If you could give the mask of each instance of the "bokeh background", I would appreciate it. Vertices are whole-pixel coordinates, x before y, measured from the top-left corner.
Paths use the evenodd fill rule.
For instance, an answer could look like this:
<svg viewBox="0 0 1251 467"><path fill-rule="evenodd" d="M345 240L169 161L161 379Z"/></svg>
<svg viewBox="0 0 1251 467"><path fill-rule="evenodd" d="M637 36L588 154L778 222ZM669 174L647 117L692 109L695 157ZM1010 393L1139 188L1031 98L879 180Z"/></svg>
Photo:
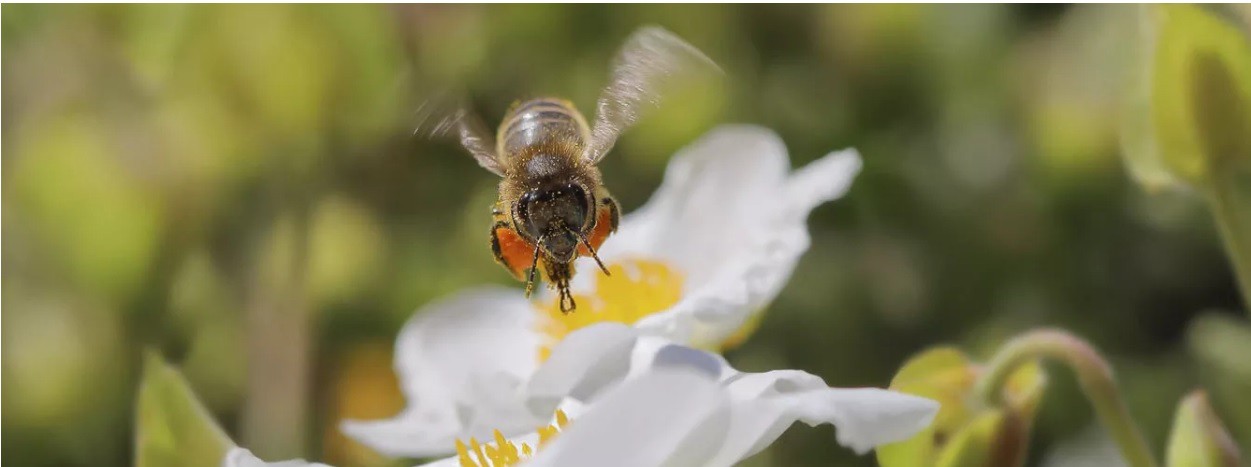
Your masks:
<svg viewBox="0 0 1251 467"><path fill-rule="evenodd" d="M1129 179L1120 158L1118 130L1123 78L1133 51L1133 7L1059 6L69 6L3 6L3 414L3 461L22 466L130 465L134 398L141 350L153 347L182 368L195 390L233 438L269 459L303 456L339 465L397 465L340 436L338 419L388 417L404 405L390 367L392 339L419 306L462 287L489 282L518 285L491 260L486 237L495 179L452 143L414 137L415 108L432 93L452 85L469 90L479 111L493 122L516 98L555 93L591 110L617 45L642 23L663 24L703 50L726 70L725 80L690 82L623 138L602 166L607 183L629 212L647 199L673 152L720 123L760 123L782 134L795 166L852 145L865 156L865 169L846 198L816 210L809 219L814 243L754 337L727 355L737 367L752 370L799 367L836 384L885 386L906 357L933 344L954 343L983 358L1008 336L1036 326L1063 326L1091 340L1111 358L1136 417L1157 453L1162 452L1176 400L1205 380L1193 360L1188 324L1202 312L1240 309L1231 269L1201 198L1145 191ZM1054 367L1034 433L1031 463L1066 464L1067 456L1106 452L1087 404L1064 369ZM747 465L874 465L835 444L829 427L793 429ZM1251 427L1228 420L1237 435Z"/></svg>

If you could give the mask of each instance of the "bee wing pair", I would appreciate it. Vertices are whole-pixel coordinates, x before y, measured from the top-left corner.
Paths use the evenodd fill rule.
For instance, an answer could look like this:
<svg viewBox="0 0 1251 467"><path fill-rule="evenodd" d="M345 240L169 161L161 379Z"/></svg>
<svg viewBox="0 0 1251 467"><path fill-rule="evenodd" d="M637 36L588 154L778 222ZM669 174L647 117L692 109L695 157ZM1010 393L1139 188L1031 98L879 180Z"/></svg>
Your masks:
<svg viewBox="0 0 1251 467"><path fill-rule="evenodd" d="M615 57L610 81L598 99L594 124L591 130L591 140L582 157L588 164L596 164L607 155L622 132L637 122L645 110L658 105L662 91L669 81L686 72L703 68L720 72L716 64L696 48L669 31L655 26L648 26L635 31L627 40ZM495 138L481 119L461 102L445 99L439 101L433 100L422 106L417 133L426 132L433 136L455 135L482 167L500 176L504 175L504 166L495 150ZM440 112L439 108L450 109Z"/></svg>
<svg viewBox="0 0 1251 467"><path fill-rule="evenodd" d="M424 102L417 110L418 123L414 134L425 133L433 137L441 137L451 135L458 137L461 144L475 159L480 166L499 176L504 176L504 169L495 151L495 138L480 118L468 109L462 101L445 94Z"/></svg>

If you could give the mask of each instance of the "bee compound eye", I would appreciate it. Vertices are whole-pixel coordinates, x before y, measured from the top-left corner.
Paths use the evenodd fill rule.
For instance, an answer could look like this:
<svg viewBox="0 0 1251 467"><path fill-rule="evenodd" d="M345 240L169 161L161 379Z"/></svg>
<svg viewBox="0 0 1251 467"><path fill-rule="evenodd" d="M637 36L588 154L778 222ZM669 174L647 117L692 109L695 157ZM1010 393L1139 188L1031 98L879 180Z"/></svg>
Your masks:
<svg viewBox="0 0 1251 467"><path fill-rule="evenodd" d="M564 202L565 208L562 216L565 223L569 226L576 229L581 229L586 221L587 215L590 210L590 202L585 192L579 185L571 184L565 187Z"/></svg>
<svg viewBox="0 0 1251 467"><path fill-rule="evenodd" d="M586 192L581 186L574 184L570 184L566 188L568 194L571 199L575 200L576 205L578 206L583 213L590 211L592 203Z"/></svg>
<svg viewBox="0 0 1251 467"><path fill-rule="evenodd" d="M582 187L576 184L570 184L565 187L566 192L580 200L586 201L586 194Z"/></svg>
<svg viewBox="0 0 1251 467"><path fill-rule="evenodd" d="M519 228L525 236L532 239L536 239L542 234L536 222L535 215L542 213L539 205L539 194L537 190L532 190L523 194L518 200L516 204L516 216L519 224Z"/></svg>

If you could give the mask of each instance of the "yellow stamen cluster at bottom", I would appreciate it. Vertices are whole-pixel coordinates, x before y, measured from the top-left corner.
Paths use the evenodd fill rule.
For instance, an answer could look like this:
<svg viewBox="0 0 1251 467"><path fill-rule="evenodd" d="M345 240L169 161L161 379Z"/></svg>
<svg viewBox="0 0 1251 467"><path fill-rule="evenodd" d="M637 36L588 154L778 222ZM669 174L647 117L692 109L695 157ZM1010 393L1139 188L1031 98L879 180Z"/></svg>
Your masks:
<svg viewBox="0 0 1251 467"><path fill-rule="evenodd" d="M515 443L506 439L498 429L493 431L494 445L484 444L471 437L468 444L458 439L456 445L458 462L461 467L504 467L516 465L531 458L540 449L567 427L569 421L566 414L558 409L555 414L556 421L552 424L537 428L539 439L538 446L532 448L528 443Z"/></svg>
<svg viewBox="0 0 1251 467"><path fill-rule="evenodd" d="M557 298L536 308L540 316L537 329L544 338L539 350L539 361L544 361L550 354L552 347L574 331L600 322L617 322L625 324L632 324L649 315L672 307L681 298L683 276L660 261L631 259L608 265L609 276L594 270L596 283L591 294L573 294L578 307L570 313L561 312Z"/></svg>

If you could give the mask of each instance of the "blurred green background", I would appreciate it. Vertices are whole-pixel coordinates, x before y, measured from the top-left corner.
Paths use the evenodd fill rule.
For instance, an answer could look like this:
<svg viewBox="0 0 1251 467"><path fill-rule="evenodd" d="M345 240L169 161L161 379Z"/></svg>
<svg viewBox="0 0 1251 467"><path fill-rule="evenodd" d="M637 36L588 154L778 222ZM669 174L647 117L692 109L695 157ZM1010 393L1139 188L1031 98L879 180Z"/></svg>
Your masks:
<svg viewBox="0 0 1251 467"><path fill-rule="evenodd" d="M404 405L390 368L392 338L415 308L457 289L487 282L516 285L492 260L485 240L496 180L451 142L428 141L411 134L422 97L451 85L468 89L487 120L494 122L514 99L544 94L565 95L588 112L607 76L609 59L628 33L644 23L663 24L703 50L726 70L725 81L690 83L623 138L602 166L606 182L629 212L649 197L673 152L720 123L757 123L781 133L797 166L835 149L855 146L865 157L865 169L846 198L812 213L812 246L755 336L728 356L741 369L800 368L835 385L886 385L902 361L924 347L953 342L983 358L1005 338L1036 325L1063 326L1093 341L1114 363L1133 412L1160 454L1178 397L1206 380L1193 355L1188 323L1203 311L1240 309L1234 280L1201 198L1146 192L1128 178L1120 160L1117 129L1123 78L1133 46L1133 7L1001 6L62 6L3 6L3 379L3 460L17 466L131 464L134 392L142 348L155 347L185 371L195 390L235 439L269 460L301 456L340 465L397 465L338 435L339 419L388 417ZM1093 415L1066 371L1058 370L1039 413L1031 463L1046 463L1089 442ZM748 465L874 465L835 444L829 428L794 428ZM1251 421L1227 421L1243 440Z"/></svg>

